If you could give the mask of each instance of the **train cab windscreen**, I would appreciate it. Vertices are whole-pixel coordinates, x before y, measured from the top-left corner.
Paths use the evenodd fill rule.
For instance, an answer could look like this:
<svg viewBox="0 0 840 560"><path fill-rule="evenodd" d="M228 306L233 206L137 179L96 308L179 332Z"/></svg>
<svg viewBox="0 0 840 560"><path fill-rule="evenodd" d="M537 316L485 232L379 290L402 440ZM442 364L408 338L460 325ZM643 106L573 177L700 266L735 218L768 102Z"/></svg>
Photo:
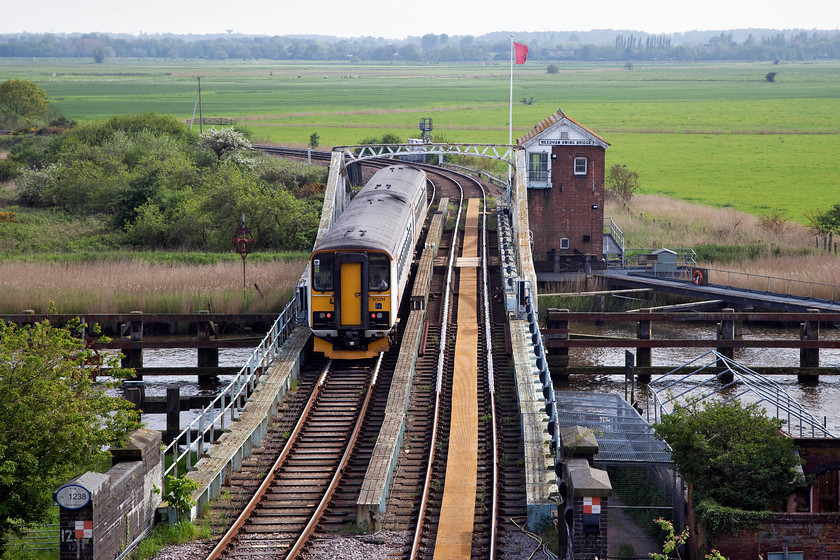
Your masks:
<svg viewBox="0 0 840 560"><path fill-rule="evenodd" d="M315 256L312 260L312 289L315 291L333 291L333 255L329 253L322 253Z"/></svg>
<svg viewBox="0 0 840 560"><path fill-rule="evenodd" d="M381 254L371 253L368 255L369 273L369 284L368 288L369 292L378 292L387 291L390 285L389 262L387 255Z"/></svg>

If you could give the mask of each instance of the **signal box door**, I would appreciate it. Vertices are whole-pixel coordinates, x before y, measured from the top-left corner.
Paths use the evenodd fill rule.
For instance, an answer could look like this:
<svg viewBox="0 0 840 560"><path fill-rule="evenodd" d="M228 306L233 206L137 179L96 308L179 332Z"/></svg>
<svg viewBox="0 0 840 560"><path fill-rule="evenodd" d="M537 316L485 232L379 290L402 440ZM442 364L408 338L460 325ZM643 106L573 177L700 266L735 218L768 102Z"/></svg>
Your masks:
<svg viewBox="0 0 840 560"><path fill-rule="evenodd" d="M363 311L362 307L364 301L363 294L363 284L362 280L363 262L340 262L340 312L339 314L340 326L359 326L362 324Z"/></svg>

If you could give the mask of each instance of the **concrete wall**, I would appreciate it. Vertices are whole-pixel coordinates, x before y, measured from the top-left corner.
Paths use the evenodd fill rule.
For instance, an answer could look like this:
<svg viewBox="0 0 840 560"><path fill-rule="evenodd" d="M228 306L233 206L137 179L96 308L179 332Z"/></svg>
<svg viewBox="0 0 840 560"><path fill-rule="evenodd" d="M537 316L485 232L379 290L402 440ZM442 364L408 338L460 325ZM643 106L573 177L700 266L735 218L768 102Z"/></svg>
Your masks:
<svg viewBox="0 0 840 560"><path fill-rule="evenodd" d="M160 494L154 492L154 486L161 484L162 474L160 445L162 437L158 431L142 428L131 434L129 444L123 449L113 450L115 465L106 473L86 473L68 482L87 489L91 497L87 505L79 509L60 508L60 560L82 559L103 560L113 560L152 523L156 509L162 500Z"/></svg>

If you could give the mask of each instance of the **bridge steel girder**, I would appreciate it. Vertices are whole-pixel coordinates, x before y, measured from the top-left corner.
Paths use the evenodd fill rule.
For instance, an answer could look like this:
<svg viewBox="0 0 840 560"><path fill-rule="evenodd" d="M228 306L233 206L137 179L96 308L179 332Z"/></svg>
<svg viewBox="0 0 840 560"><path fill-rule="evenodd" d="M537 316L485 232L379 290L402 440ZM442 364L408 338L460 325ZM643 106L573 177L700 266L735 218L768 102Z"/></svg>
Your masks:
<svg viewBox="0 0 840 560"><path fill-rule="evenodd" d="M416 156L421 154L440 155L457 155L483 157L502 161L514 166L516 151L523 151L522 147L503 144L447 143L425 143L423 144L384 144L353 146L339 146L334 148L333 153L338 151L344 154L349 161L357 161L367 159L406 156Z"/></svg>

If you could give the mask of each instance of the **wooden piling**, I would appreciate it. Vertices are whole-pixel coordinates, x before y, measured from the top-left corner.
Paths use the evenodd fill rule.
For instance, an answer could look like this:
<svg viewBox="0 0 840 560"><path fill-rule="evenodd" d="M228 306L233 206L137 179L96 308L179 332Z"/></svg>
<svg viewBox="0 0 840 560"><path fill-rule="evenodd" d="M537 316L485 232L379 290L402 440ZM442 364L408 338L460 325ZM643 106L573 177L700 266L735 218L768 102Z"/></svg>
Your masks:
<svg viewBox="0 0 840 560"><path fill-rule="evenodd" d="M818 368L820 364L820 355L819 348L800 348L800 368ZM818 341L820 337L820 325L818 317L816 320L809 320L801 323L800 335L800 339L804 341ZM798 375L799 382L817 382L819 379L819 375ZM809 309L807 313L819 314L819 310L815 309Z"/></svg>
<svg viewBox="0 0 840 560"><path fill-rule="evenodd" d="M652 366L652 356L650 347L637 347L636 352L636 368L648 368ZM652 337L652 323L649 319L639 321L637 327L637 338L640 340L650 340ZM640 383L648 383L650 380L650 375L646 374L638 374L638 379ZM643 312L650 311L644 308Z"/></svg>
<svg viewBox="0 0 840 560"><path fill-rule="evenodd" d="M734 340L736 331L734 315L735 311L733 308L725 308L720 311L727 314L732 313L733 319L725 319L717 324L717 340L722 341L724 340L729 341ZM734 347L718 346L716 349L718 353L727 358L734 361ZM720 377L721 381L725 383L730 383L733 379L732 373L723 373ZM726 368L726 363L721 358L717 362L717 367Z"/></svg>
<svg viewBox="0 0 840 560"><path fill-rule="evenodd" d="M172 435L180 433L180 387L167 387L166 394L166 433Z"/></svg>
<svg viewBox="0 0 840 560"><path fill-rule="evenodd" d="M554 308L548 310L547 316L546 329L543 333L546 347L546 358L549 371L555 376L563 376L563 371L569 366L569 347L559 345L559 341L567 341L569 337L569 332L568 309L558 309Z"/></svg>

